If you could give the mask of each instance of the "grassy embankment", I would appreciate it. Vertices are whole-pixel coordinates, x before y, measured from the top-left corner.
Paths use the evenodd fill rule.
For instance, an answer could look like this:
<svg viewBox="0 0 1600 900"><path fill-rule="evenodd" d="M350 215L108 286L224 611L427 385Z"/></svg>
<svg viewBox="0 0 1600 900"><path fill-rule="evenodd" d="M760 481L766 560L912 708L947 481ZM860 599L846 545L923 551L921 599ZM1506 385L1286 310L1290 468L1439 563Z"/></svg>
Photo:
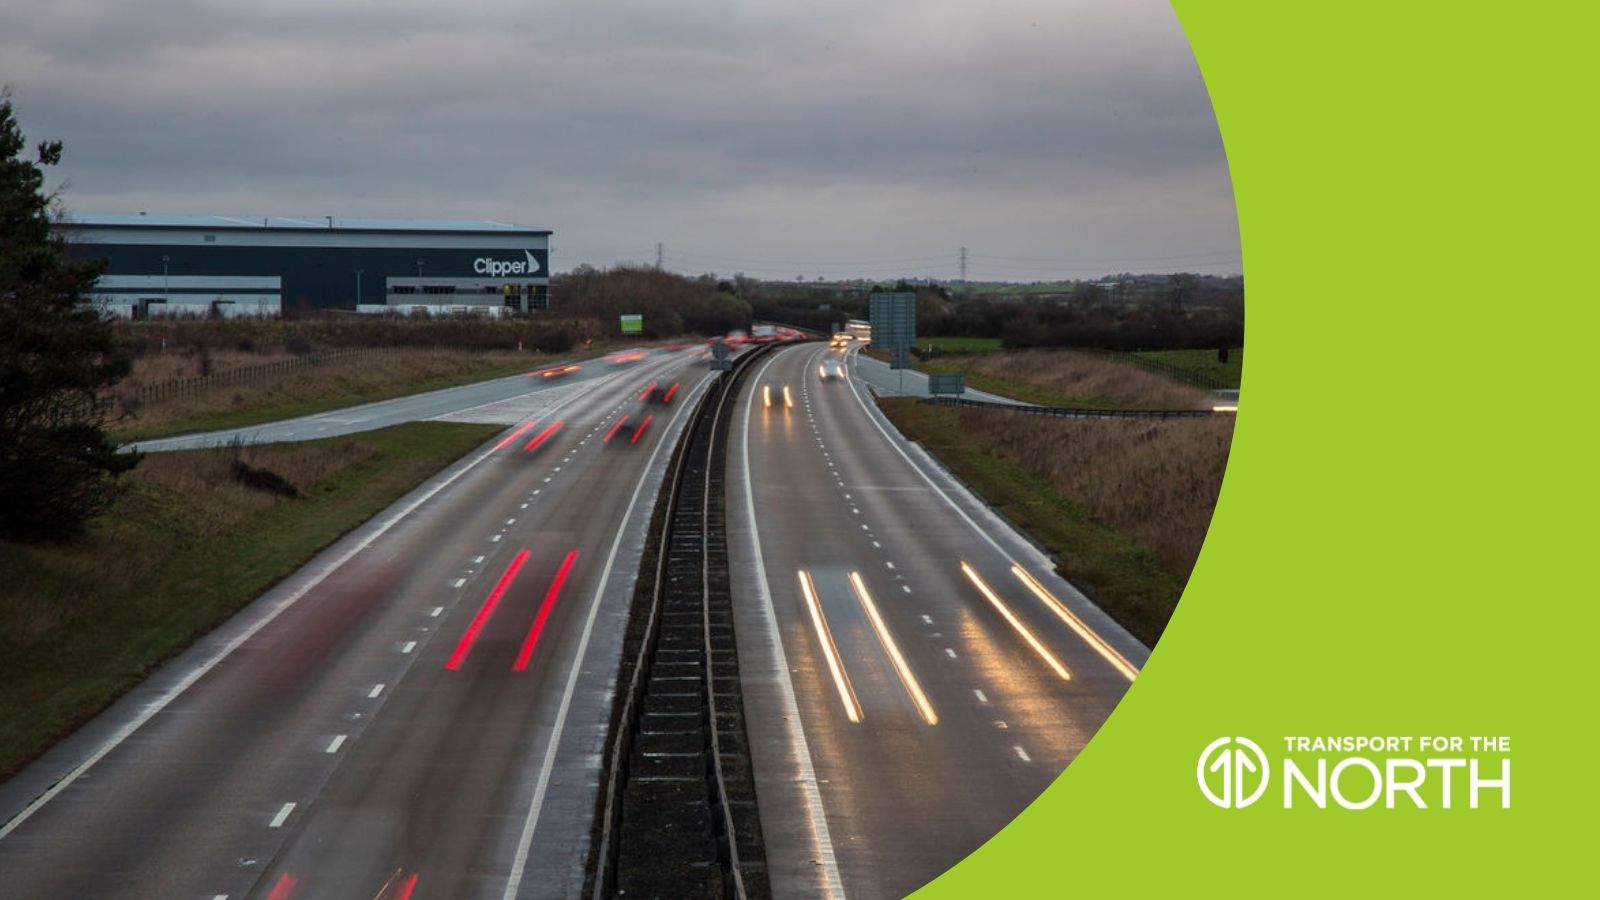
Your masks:
<svg viewBox="0 0 1600 900"><path fill-rule="evenodd" d="M1105 355L1067 351L1029 351L978 354L940 358L917 364L918 371L965 373L967 387L1039 405L1095 409L1194 409L1210 407L1210 395L1201 390L1183 385Z"/></svg>
<svg viewBox="0 0 1600 900"><path fill-rule="evenodd" d="M38 546L0 542L0 685L0 778L13 772L139 682L156 666L226 619L330 543L499 431L498 426L427 422L311 442L150 455L124 480L127 490L81 540L67 544Z"/></svg>
<svg viewBox="0 0 1600 900"><path fill-rule="evenodd" d="M879 403L905 436L920 442L988 502L1055 556L1059 572L1149 646L1157 641L1173 611L1204 540L1225 468L1233 425L1232 417L1159 420L1059 419L1003 410L933 406L908 398L884 398ZM1090 398L1099 405L1144 408L1196 405L1183 399L1192 390L1111 360L1099 360L1121 383L1085 381L1079 362L1062 353L1056 366L1007 370L1010 377L1039 379L1025 384L1073 402L1052 401L1052 405L1085 406ZM1056 354L1019 354L1040 361Z"/></svg>
<svg viewBox="0 0 1600 900"><path fill-rule="evenodd" d="M435 348L396 348L260 377L247 382L215 385L191 394L144 401L134 399L142 386L201 375L200 355L179 352L137 358L131 375L113 391L125 416L117 422L115 437L122 441L228 428L274 421L526 372L561 361L590 359L616 348L607 344L558 355L511 351L480 352ZM218 352L206 354L211 372L268 364L297 358L286 352Z"/></svg>
<svg viewBox="0 0 1600 900"><path fill-rule="evenodd" d="M1141 351L1132 355L1194 372L1214 379L1230 388L1238 389L1240 385L1244 353L1242 349L1232 349L1229 354L1229 360L1226 364L1218 362L1216 350Z"/></svg>

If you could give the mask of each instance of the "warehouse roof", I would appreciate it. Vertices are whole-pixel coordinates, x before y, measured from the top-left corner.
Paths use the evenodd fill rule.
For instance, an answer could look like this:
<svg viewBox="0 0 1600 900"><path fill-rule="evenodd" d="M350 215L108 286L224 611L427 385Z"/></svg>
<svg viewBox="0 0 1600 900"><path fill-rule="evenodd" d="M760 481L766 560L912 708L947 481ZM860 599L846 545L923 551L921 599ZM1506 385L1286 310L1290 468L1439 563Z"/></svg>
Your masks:
<svg viewBox="0 0 1600 900"><path fill-rule="evenodd" d="M395 232L473 232L551 234L549 230L487 220L479 221L416 219L351 218L328 216L304 218L271 216L242 217L238 216L149 214L145 213L69 213L62 218L61 224L70 226L119 228L134 227L197 229L312 230L374 231Z"/></svg>

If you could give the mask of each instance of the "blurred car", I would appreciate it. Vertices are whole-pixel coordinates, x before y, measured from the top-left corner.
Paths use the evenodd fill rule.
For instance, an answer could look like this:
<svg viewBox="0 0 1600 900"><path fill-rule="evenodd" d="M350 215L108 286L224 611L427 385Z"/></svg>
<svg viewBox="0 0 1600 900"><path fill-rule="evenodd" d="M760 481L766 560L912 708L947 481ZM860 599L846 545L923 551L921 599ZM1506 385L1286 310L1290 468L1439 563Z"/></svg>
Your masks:
<svg viewBox="0 0 1600 900"><path fill-rule="evenodd" d="M819 366L819 378L824 381L831 380L838 380L844 378L844 370L840 360L831 356L824 359Z"/></svg>

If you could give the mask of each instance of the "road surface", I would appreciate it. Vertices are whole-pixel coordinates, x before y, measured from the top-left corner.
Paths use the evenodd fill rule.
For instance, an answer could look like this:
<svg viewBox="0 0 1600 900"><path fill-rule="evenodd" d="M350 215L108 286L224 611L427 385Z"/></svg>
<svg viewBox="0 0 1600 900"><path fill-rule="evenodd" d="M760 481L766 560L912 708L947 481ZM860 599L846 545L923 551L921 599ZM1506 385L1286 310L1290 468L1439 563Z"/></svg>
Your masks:
<svg viewBox="0 0 1600 900"><path fill-rule="evenodd" d="M870 362L859 359L844 380L821 381L818 364L828 348L812 345L782 349L760 364L742 395L729 448L729 536L741 670L768 863L777 897L902 897L955 864L1016 816L1074 758L1118 703L1149 651L1054 573L1047 560L887 425L856 374Z"/></svg>
<svg viewBox="0 0 1600 900"><path fill-rule="evenodd" d="M524 422L438 476L332 547L0 789L0 898L270 898L571 897L582 891L598 775L623 631L647 521L676 434L710 375L696 352L662 353L584 383L533 424ZM656 380L682 384L671 404L644 408L636 395Z"/></svg>

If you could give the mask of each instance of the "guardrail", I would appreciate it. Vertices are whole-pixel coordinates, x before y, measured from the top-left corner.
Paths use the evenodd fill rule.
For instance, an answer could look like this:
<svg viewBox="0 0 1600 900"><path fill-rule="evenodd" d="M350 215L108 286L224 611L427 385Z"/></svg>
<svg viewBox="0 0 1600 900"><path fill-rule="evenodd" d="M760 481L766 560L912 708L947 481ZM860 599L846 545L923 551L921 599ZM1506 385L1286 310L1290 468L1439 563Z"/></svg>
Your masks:
<svg viewBox="0 0 1600 900"><path fill-rule="evenodd" d="M1160 419L1208 417L1230 413L1214 410L1111 410L1000 403L949 397L933 397L919 401L926 404L997 409L1031 414L1070 418L1131 419Z"/></svg>
<svg viewBox="0 0 1600 900"><path fill-rule="evenodd" d="M661 526L656 539L656 560L646 622L606 758L603 800L590 896L720 896L739 899L769 896L749 765L733 635L721 493L725 414L739 377L768 347L743 354L699 401L673 458ZM660 715L686 718L698 711L699 738L692 731L654 732L642 728L652 698ZM742 787L752 798L747 802L731 799L723 759L731 738L742 755ZM670 772L635 772L635 754L643 738L678 752L655 754ZM696 789L697 752L707 757ZM753 885L746 870L762 872Z"/></svg>

